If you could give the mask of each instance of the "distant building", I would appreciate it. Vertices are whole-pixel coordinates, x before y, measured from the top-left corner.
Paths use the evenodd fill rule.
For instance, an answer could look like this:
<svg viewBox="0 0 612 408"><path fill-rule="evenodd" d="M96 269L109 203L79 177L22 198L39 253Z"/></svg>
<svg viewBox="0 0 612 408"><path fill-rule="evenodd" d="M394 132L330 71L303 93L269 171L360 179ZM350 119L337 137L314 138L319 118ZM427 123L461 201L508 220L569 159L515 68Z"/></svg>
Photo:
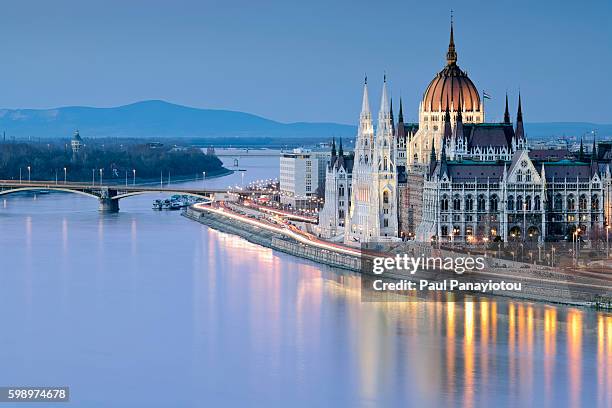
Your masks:
<svg viewBox="0 0 612 408"><path fill-rule="evenodd" d="M292 206L294 208L305 208L310 206L312 199L323 194L326 166L330 156L329 152L315 152L309 149L301 148L297 148L289 152L281 153L280 162L280 179L281 203Z"/></svg>
<svg viewBox="0 0 612 408"><path fill-rule="evenodd" d="M83 145L81 135L80 137L79 130L76 130L71 140L72 156L72 160L74 161L78 160L81 149Z"/></svg>

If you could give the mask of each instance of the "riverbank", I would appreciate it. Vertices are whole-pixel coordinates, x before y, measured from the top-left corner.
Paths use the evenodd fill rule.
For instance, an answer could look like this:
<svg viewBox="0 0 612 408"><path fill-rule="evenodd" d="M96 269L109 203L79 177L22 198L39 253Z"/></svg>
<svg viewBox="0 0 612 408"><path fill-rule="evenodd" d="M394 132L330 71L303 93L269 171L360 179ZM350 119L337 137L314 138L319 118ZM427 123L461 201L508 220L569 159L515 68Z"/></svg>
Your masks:
<svg viewBox="0 0 612 408"><path fill-rule="evenodd" d="M485 283L491 280L522 284L522 291L507 292L499 290L487 291L488 295L542 302L580 306L609 308L612 304L609 282L604 279L569 274L558 269L487 257L485 270L468 273L470 282ZM306 240L296 239L293 233L257 225L253 222L248 223L201 207L197 209L192 207L186 210L183 215L188 218L220 231L240 236L253 243L333 267L344 269L364 274L361 268L361 258L358 251L342 251L331 248L322 248ZM451 272L429 270L419 272L418 276L407 273L386 274L393 279L417 282L423 278L433 282L441 282L450 278L458 278ZM433 248L427 244L413 243L415 249L427 256L431 255ZM438 249L437 256L453 258L463 254ZM385 300L384 296L375 296L368 300ZM367 279L374 277L368 273Z"/></svg>

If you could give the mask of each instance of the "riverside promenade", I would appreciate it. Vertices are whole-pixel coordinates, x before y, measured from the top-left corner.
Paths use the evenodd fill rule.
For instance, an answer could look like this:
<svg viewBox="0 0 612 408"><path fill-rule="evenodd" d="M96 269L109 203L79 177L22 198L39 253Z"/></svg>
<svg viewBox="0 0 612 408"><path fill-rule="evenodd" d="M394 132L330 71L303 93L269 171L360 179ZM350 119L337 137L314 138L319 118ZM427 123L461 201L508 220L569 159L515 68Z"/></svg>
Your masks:
<svg viewBox="0 0 612 408"><path fill-rule="evenodd" d="M489 280L521 283L523 289L519 292L490 291L485 294L540 302L565 304L588 307L608 308L612 307L612 277L603 276L586 276L575 274L556 268L513 261L487 256L485 260L486 268L481 271L475 271L459 276L451 272L440 270L420 270L415 274L397 272L384 274L386 278L413 281L424 279L434 282L439 282L449 279L467 279L471 282L489 282ZM183 215L188 218L220 231L240 236L250 242L333 267L340 268L367 275L366 279L372 279L376 276L362 266L362 260L369 255L362 253L361 249L322 240L306 232L301 231L291 223L282 223L241 213L221 204L217 207L199 204L186 209ZM437 249L428 244L423 243L409 242L408 246L417 253L427 256L454 257L465 256L464 253ZM383 296L378 300L385 300Z"/></svg>

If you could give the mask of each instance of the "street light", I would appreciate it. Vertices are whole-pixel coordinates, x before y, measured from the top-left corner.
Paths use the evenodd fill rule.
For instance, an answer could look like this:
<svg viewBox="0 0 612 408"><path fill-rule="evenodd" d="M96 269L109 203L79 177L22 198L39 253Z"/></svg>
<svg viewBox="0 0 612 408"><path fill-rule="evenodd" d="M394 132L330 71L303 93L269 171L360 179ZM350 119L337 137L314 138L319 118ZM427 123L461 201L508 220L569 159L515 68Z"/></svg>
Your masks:
<svg viewBox="0 0 612 408"><path fill-rule="evenodd" d="M100 185L102 185L103 175L103 169L101 168L99 169L100 177Z"/></svg>
<svg viewBox="0 0 612 408"><path fill-rule="evenodd" d="M64 167L64 184L67 184L67 169L68 168Z"/></svg>
<svg viewBox="0 0 612 408"><path fill-rule="evenodd" d="M133 169L133 185L137 184L136 183L136 171L137 170Z"/></svg>
<svg viewBox="0 0 612 408"><path fill-rule="evenodd" d="M92 169L92 186L95 186L95 169Z"/></svg>
<svg viewBox="0 0 612 408"><path fill-rule="evenodd" d="M606 228L606 250L607 258L609 258L609 235L610 225L607 225Z"/></svg>
<svg viewBox="0 0 612 408"><path fill-rule="evenodd" d="M203 170L202 175L203 175L202 182L203 190L205 187L205 178L206 172L204 171Z"/></svg>
<svg viewBox="0 0 612 408"><path fill-rule="evenodd" d="M31 167L29 166L27 166L28 174L28 182L31 182Z"/></svg>

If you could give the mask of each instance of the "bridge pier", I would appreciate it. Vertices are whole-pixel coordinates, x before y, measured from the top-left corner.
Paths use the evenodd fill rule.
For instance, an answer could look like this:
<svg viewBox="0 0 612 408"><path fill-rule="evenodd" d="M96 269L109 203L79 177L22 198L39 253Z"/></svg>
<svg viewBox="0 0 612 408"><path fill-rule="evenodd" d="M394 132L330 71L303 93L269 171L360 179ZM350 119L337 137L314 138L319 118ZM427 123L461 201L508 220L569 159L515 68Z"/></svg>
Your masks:
<svg viewBox="0 0 612 408"><path fill-rule="evenodd" d="M114 213L119 212L119 199L113 199L113 197L117 195L117 190L105 188L101 191L101 195L99 199L99 211L107 213Z"/></svg>

